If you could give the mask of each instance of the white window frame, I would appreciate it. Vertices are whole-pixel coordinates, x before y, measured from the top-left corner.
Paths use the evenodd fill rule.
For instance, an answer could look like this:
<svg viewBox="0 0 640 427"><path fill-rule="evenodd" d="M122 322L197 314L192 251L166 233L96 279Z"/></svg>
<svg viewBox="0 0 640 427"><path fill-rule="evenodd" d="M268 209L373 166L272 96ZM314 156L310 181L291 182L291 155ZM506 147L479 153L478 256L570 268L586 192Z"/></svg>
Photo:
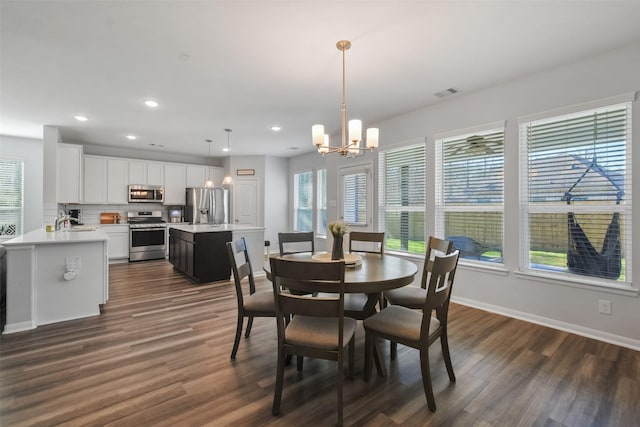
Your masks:
<svg viewBox="0 0 640 427"><path fill-rule="evenodd" d="M420 142L414 142L401 145L397 145L380 151L378 159L378 229L387 232L386 227L386 215L387 211L407 212L423 212L425 216L423 227L426 233L422 236L426 249L427 238L426 234L427 226L427 178L427 167L426 160L427 156L426 147L426 141L421 140ZM387 164L380 159L381 156L390 153L415 149L420 146L424 151L424 163L425 171L423 192L424 202L424 206L403 206L391 209L387 208L387 198L385 184L386 180ZM409 256L420 256L416 252L412 252L399 249L386 249L386 251L398 253Z"/></svg>
<svg viewBox="0 0 640 427"><path fill-rule="evenodd" d="M21 172L19 193L22 204L21 206L10 206L0 207L0 210L7 211L16 211L15 230L15 234L7 235L0 235L0 242L11 239L23 234L24 228L24 185L25 163L20 159L2 157L2 160L20 165ZM8 183L4 182L0 184L0 189Z"/></svg>
<svg viewBox="0 0 640 427"><path fill-rule="evenodd" d="M447 212L454 212L458 213L469 212L481 213L484 212L502 212L502 249L503 253L502 262L477 260L464 258L460 258L460 263L465 264L475 264L485 266L500 267L504 266L505 226L505 210L504 199L505 195L504 182L503 178L503 189L502 202L499 204L494 203L490 204L446 204L444 198L444 185L443 168L444 162L443 145L446 145L447 140L454 138L463 138L490 133L498 131L502 131L504 136L506 121L499 121L434 135L435 145L435 235L445 237L445 217ZM504 138L503 139L503 176L504 178Z"/></svg>
<svg viewBox="0 0 640 427"><path fill-rule="evenodd" d="M327 184L326 180L327 176L327 168L315 170L315 195L314 199L315 203L314 212L315 210L314 221L314 228L316 231L316 235L320 237L326 237L327 232L327 228L322 226L322 212L324 211L326 221L327 203ZM324 173L324 183L322 183L321 176Z"/></svg>
<svg viewBox="0 0 640 427"><path fill-rule="evenodd" d="M638 289L633 287L632 282L632 196L631 192L632 166L631 157L632 145L632 103L636 97L634 92L604 99L531 115L519 117L519 144L520 174L519 181L520 229L519 274L527 275L545 279L550 279L550 283L574 286L582 286L602 288L608 288L614 291L631 291L637 295ZM556 119L564 115L581 115L589 111L617 105L626 103L627 113L627 126L628 130L626 151L625 196L619 205L567 206L554 205L549 207L529 205L529 184L528 155L526 132L527 124L537 121ZM624 282L577 274L568 271L558 272L529 268L529 257L530 239L528 218L530 213L546 213L591 212L595 210L614 212L620 212L625 217L624 244L622 249L626 260Z"/></svg>
<svg viewBox="0 0 640 427"><path fill-rule="evenodd" d="M313 170L305 170L294 173L293 178L293 231L310 231L314 230L314 203L315 205L314 196L314 175ZM311 220L311 230L301 230L298 223L299 197L299 187L298 176L310 174L311 178L311 190L309 195L311 203L311 205L308 209L310 210Z"/></svg>

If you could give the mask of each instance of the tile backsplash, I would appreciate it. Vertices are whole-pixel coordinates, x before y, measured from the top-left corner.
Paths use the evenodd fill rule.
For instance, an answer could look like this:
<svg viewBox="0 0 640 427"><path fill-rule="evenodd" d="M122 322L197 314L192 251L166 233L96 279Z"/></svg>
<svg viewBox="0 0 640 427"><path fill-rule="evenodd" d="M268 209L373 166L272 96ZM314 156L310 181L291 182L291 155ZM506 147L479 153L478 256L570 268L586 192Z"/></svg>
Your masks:
<svg viewBox="0 0 640 427"><path fill-rule="evenodd" d="M170 207L157 203L129 203L127 204L117 205L99 204L101 205L81 204L69 204L59 205L60 208L66 212L71 209L79 209L81 212L82 223L90 225L95 224L100 224L100 215L105 212L116 213L122 218L126 220L127 212L130 211L161 211L163 220L168 221L168 208Z"/></svg>

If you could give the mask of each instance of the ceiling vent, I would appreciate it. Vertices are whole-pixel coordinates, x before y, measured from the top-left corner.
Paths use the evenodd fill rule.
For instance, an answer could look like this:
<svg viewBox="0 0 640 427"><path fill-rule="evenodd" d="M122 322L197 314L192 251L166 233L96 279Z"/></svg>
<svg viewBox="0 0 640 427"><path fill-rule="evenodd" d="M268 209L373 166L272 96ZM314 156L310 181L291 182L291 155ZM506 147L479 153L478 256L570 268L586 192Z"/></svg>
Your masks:
<svg viewBox="0 0 640 427"><path fill-rule="evenodd" d="M435 96L439 98L443 98L457 93L460 91L457 89L452 87L438 92L434 93Z"/></svg>

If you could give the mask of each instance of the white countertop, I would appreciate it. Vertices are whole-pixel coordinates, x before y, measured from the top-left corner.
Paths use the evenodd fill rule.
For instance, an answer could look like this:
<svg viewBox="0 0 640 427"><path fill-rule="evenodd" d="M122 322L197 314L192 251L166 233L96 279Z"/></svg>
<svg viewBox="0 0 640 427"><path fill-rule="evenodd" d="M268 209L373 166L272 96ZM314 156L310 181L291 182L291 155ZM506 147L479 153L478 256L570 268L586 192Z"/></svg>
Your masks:
<svg viewBox="0 0 640 427"><path fill-rule="evenodd" d="M78 243L97 242L108 240L106 232L98 227L93 231L61 231L47 232L44 228L38 229L22 235L13 239L2 242L3 246L7 247L23 245L52 244ZM89 227L85 226L79 228L85 230Z"/></svg>
<svg viewBox="0 0 640 427"><path fill-rule="evenodd" d="M226 224L222 225L196 224L178 225L180 224L167 224L172 228L191 233L215 232L232 231L259 231L264 230L264 227L257 227L245 225L240 225Z"/></svg>

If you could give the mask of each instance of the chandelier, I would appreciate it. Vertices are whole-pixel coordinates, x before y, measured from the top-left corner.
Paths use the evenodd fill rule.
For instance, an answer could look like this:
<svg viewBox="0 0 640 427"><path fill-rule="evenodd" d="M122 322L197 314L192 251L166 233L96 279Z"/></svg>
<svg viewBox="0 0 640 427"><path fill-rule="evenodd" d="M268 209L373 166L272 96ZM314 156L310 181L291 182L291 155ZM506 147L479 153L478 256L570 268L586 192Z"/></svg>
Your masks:
<svg viewBox="0 0 640 427"><path fill-rule="evenodd" d="M348 123L348 141L347 137L346 104L345 99L346 87L345 68L345 51L351 47L351 42L347 40L341 40L337 42L336 46L342 53L342 105L341 109L342 127L342 143L340 147L334 147L329 144L329 136L325 134L323 125L317 124L312 126L312 140L319 153L324 155L328 153L338 153L344 157L358 154L361 150L368 149L372 151L378 147L379 133L379 128L370 128L366 129L366 149L360 146L362 138L362 124L361 120L350 120Z"/></svg>

